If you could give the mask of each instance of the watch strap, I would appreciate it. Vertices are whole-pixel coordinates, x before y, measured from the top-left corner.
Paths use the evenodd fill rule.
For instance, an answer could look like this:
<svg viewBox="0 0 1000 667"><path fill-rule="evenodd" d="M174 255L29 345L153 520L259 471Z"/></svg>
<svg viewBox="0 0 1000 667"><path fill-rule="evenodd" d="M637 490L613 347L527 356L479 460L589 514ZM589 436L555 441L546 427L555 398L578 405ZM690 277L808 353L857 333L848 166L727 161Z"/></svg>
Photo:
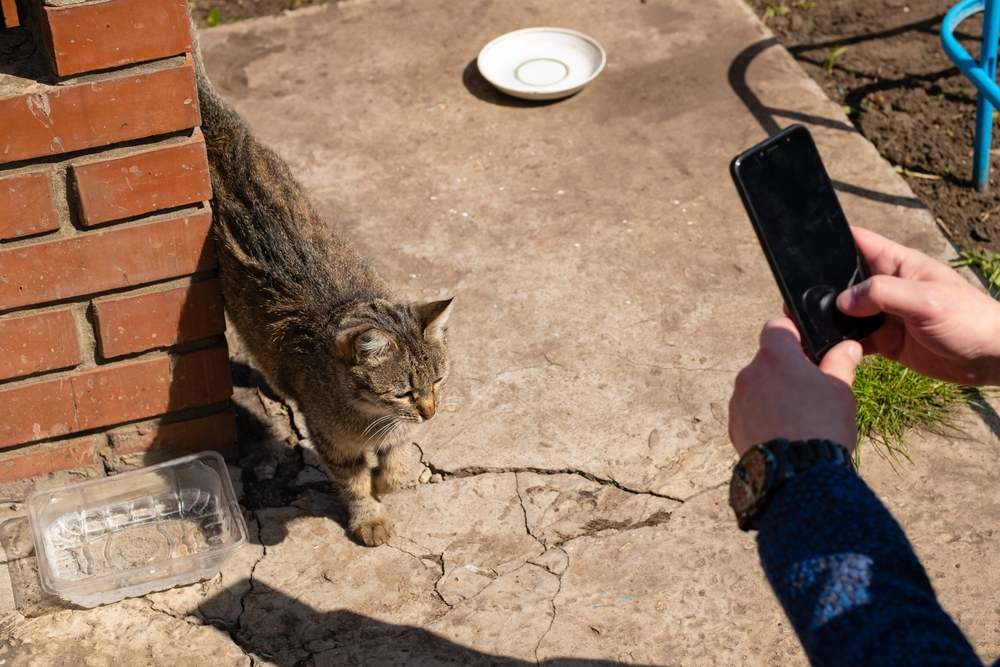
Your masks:
<svg viewBox="0 0 1000 667"><path fill-rule="evenodd" d="M756 529L757 520L767 505L774 493L778 489L789 479L805 472L813 466L822 463L832 463L853 468L853 461L847 449L834 441L823 439L814 439L791 441L780 437L755 446L766 450L772 455L774 469L769 472L767 485L762 491L762 497L751 515L737 516L739 527L745 531Z"/></svg>
<svg viewBox="0 0 1000 667"><path fill-rule="evenodd" d="M786 480L805 471L815 464L822 463L834 463L853 466L853 462L847 450L841 445L830 440L822 439L814 439L794 441L779 438L767 442L760 445L771 451L778 463L770 490L775 489Z"/></svg>

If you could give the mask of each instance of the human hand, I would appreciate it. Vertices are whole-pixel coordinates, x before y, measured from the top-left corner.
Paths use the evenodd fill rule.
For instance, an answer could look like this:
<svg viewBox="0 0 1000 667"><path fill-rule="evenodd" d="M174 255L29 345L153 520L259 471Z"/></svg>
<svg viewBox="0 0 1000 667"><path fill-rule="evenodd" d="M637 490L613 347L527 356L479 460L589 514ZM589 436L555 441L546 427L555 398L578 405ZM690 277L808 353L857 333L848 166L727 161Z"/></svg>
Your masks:
<svg viewBox="0 0 1000 667"><path fill-rule="evenodd" d="M799 333L791 320L784 317L767 322L761 333L759 350L751 363L737 375L733 394L729 406L729 433L734 447L740 456L753 446L777 438L792 440L826 439L839 443L852 453L857 441L856 404L851 388L855 370L862 357L862 346L855 341L843 341L829 350L817 367L803 352Z"/></svg>
<svg viewBox="0 0 1000 667"><path fill-rule="evenodd" d="M884 312L887 316L885 325L863 341L865 352L881 354L925 375L969 385L995 384L1000 381L1000 304L971 285L954 270L917 251L895 243L871 231L855 227L852 231L857 245L872 271L873 276L841 293L837 300L838 309L850 316L862 317Z"/></svg>

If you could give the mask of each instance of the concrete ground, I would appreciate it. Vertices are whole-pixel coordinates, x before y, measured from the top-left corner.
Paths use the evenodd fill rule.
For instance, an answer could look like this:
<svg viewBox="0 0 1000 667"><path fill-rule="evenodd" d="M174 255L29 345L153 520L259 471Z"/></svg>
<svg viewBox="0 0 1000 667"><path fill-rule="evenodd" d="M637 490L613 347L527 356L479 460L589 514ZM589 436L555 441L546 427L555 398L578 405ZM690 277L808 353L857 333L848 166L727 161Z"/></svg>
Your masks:
<svg viewBox="0 0 1000 667"><path fill-rule="evenodd" d="M734 457L726 436L726 403L735 372L751 357L760 323L780 310L778 295L726 171L730 156L795 119L812 127L851 220L942 257L949 249L907 187L763 28L740 0L606 2L601 0L506 2L348 0L331 7L213 29L203 39L210 72L251 125L289 161L332 225L351 236L407 298L457 295L452 347L454 364L444 409L411 448L413 486L388 498L397 531L390 545L368 550L345 537L343 512L287 408L256 386L251 369L237 363L238 396L248 453L241 470L252 540L214 580L88 611L63 610L31 589L31 560L14 530L6 538L14 594L0 628L1 664L279 664L618 662L666 665L801 665L799 645L762 578L752 537L735 529L724 488ZM862 471L907 530L943 601L985 659L1000 654L1000 548L997 437L970 411L964 438L911 437L914 463L895 471L869 452ZM496 34L528 25L563 25L595 35L610 54L605 74L576 97L550 106L520 105L491 91L471 64L479 47Z"/></svg>

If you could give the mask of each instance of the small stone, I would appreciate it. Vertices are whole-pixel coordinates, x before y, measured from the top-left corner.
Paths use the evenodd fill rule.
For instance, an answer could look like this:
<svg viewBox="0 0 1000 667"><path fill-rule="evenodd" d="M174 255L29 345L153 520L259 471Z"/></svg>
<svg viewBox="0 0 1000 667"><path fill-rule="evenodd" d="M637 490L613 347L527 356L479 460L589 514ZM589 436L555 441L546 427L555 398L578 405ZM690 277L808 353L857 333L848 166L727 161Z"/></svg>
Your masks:
<svg viewBox="0 0 1000 667"><path fill-rule="evenodd" d="M324 461L315 449L310 440L304 440L299 443L302 454L302 460L305 465L323 469L325 465Z"/></svg>
<svg viewBox="0 0 1000 667"><path fill-rule="evenodd" d="M328 481L326 474L320 470L309 466L305 466L292 481L292 486L304 486L319 483L323 483Z"/></svg>
<svg viewBox="0 0 1000 667"><path fill-rule="evenodd" d="M272 479L276 473L278 465L277 460L273 457L269 457L254 465L254 473L258 481L263 481Z"/></svg>
<svg viewBox="0 0 1000 667"><path fill-rule="evenodd" d="M419 483L424 484L428 483L432 477L432 473L429 469L425 468L420 474L418 478Z"/></svg>

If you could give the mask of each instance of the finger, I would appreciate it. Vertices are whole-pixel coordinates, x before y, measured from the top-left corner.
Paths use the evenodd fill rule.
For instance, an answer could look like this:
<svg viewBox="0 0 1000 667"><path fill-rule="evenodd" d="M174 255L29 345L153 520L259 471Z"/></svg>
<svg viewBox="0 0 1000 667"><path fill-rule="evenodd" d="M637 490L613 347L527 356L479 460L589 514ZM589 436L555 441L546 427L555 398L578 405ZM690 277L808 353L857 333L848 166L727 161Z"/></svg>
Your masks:
<svg viewBox="0 0 1000 667"><path fill-rule="evenodd" d="M819 365L820 369L827 374L842 381L850 387L853 383L855 371L862 358L862 345L856 341L846 340L832 347L824 356Z"/></svg>
<svg viewBox="0 0 1000 667"><path fill-rule="evenodd" d="M793 321L787 317L780 317L768 321L764 326L761 332L759 342L761 347L781 349L789 347L801 349L801 336Z"/></svg>
<svg viewBox="0 0 1000 667"><path fill-rule="evenodd" d="M927 283L885 275L876 275L838 294L836 303L839 310L847 315L855 317L867 317L883 312L899 316L905 319L930 318L940 313L942 304L934 298L937 291Z"/></svg>
<svg viewBox="0 0 1000 667"><path fill-rule="evenodd" d="M851 230L858 248L873 273L894 276L916 280L939 280L951 282L963 280L959 274L949 267L916 250L906 247L867 229L852 226Z"/></svg>
<svg viewBox="0 0 1000 667"><path fill-rule="evenodd" d="M737 422L739 418L739 412L735 409L736 396L735 391L730 400L728 410L728 429L730 442L736 447L737 443L735 434L740 432Z"/></svg>

